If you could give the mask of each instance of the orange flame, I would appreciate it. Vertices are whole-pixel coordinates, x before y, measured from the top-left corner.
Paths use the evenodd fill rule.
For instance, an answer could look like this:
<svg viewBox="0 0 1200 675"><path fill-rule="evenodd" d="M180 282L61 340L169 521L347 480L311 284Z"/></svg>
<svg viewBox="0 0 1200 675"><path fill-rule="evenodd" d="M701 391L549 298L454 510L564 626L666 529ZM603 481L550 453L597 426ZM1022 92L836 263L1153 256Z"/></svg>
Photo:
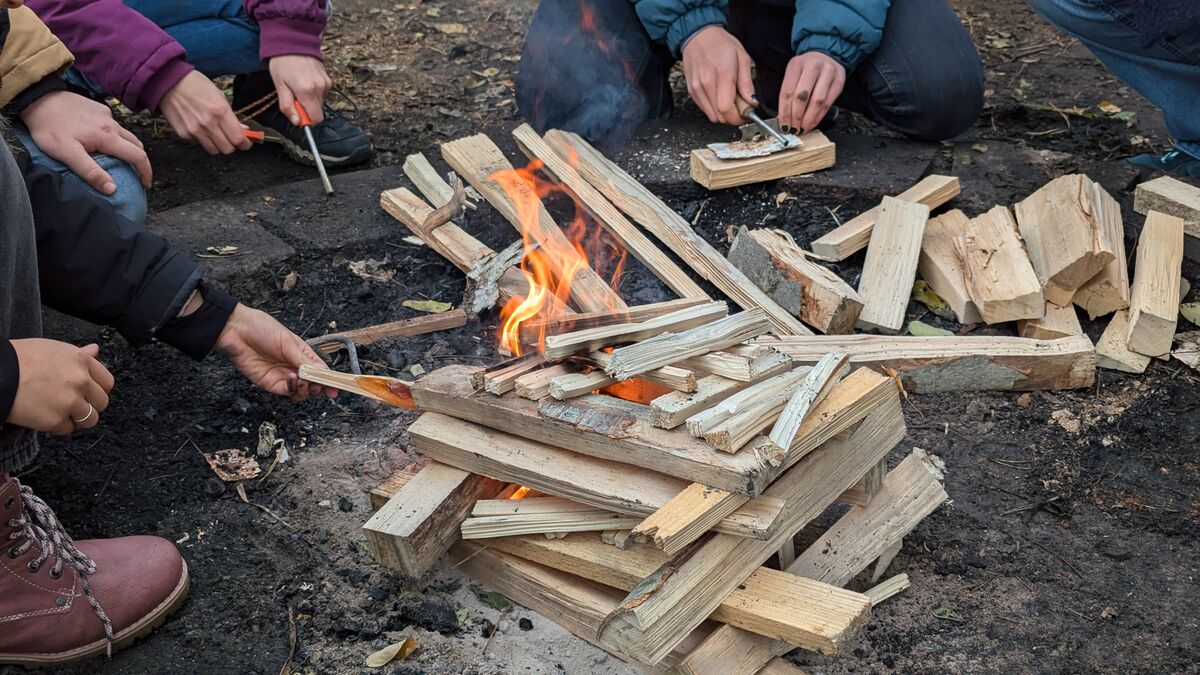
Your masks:
<svg viewBox="0 0 1200 675"><path fill-rule="evenodd" d="M601 228L593 225L582 206L573 195L559 186L538 176L536 172L544 166L540 160L535 160L523 168L498 171L490 176L509 196L514 204L521 229L524 251L520 267L530 287L524 298L511 298L501 310L502 326L500 332L500 344L511 353L520 356L523 352L520 333L520 324L535 317L552 319L557 317L569 299L573 280L580 270L590 267L602 276L611 268L609 286L618 288L627 252ZM573 220L564 232L570 245L564 246L562 240L543 236L540 220L543 199L557 193L571 195L575 207ZM536 340L540 352L544 344L545 332L543 323ZM577 157L572 156L572 163L577 165Z"/></svg>
<svg viewBox="0 0 1200 675"><path fill-rule="evenodd" d="M507 498L510 500L521 500L525 498L531 492L531 488L527 486L521 486L516 490L514 491L510 497Z"/></svg>

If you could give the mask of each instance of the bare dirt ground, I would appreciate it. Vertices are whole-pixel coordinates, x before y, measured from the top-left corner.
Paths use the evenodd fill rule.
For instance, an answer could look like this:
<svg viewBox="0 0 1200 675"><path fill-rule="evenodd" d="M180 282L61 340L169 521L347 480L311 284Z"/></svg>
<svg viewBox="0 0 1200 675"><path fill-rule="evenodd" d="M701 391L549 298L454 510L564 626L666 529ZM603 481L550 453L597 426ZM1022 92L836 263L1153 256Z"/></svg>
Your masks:
<svg viewBox="0 0 1200 675"><path fill-rule="evenodd" d="M167 626L134 648L64 673L277 673L287 660L300 673L625 673L628 667L520 607L504 612L479 601L475 585L446 566L422 580L399 578L373 565L359 530L369 513L365 490L412 457L403 431L414 417L349 397L295 406L254 391L217 359L194 365L163 349L133 350L111 333L54 317L49 330L76 340L99 339L119 384L100 427L69 440L49 439L38 462L22 474L79 538L150 532L178 541L194 575L193 598ZM909 434L900 448L923 447L946 460L948 503L910 536L892 571L909 573L913 588L876 609L859 645L842 657L792 656L814 672L1200 672L1196 540L1200 521L1200 377L1176 363L1155 363L1144 377L1101 371L1096 387L1080 392L917 395L906 406ZM484 129L508 149L507 132L517 124L511 84L532 2L338 2L327 49L343 107L370 131L379 153L374 170L334 176L343 194L328 203L315 189L285 185L314 176L268 147L234 158L212 158L173 139L148 118L134 118L157 168L153 223L190 251L250 236L245 258L205 264L246 302L267 309L305 336L410 316L403 299L459 300L462 275L431 251L402 243L405 233L378 212L377 192L404 182L396 165L411 151L437 156L437 143ZM822 176L707 195L683 179L683 150L724 133L698 121L694 105L649 128L621 158L722 249L731 224L783 226L804 243L833 226L832 213L856 214L891 189L933 170L961 175L965 192L955 204L972 213L1022 197L1053 175L1084 169L1123 201L1130 238L1141 221L1128 209L1135 176L1118 158L1168 142L1156 110L1110 75L1082 47L1049 28L1019 0L955 0L988 64L988 107L977 127L951 145L919 146L843 119L834 130L840 165ZM363 350L368 370L385 373L494 361L494 315L463 328ZM275 515L245 504L207 469L199 451L254 446L261 422L275 423L293 458L265 479L248 483L247 498ZM368 653L408 634L422 646L407 662L370 672L362 664ZM469 215L465 227L493 245L512 241L512 230L483 207ZM665 299L663 288L636 266L621 289L635 303ZM385 259L397 275L387 283L364 282L346 269L346 260ZM861 259L837 267L854 284ZM943 325L914 303L909 316ZM281 280L294 270L301 281L286 293ZM1200 285L1200 270L1189 262L1184 275ZM1100 101L1111 101L1122 113L1099 111ZM1088 323L1093 339L1104 326Z"/></svg>

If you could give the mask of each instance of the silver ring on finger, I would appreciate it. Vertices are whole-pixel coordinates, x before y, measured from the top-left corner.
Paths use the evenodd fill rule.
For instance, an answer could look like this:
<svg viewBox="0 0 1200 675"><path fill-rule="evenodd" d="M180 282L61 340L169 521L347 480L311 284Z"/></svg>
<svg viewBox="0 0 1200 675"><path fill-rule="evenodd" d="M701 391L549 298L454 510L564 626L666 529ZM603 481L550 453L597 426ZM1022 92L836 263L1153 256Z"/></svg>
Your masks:
<svg viewBox="0 0 1200 675"><path fill-rule="evenodd" d="M79 419L73 419L73 422L78 425L87 422L95 413L95 409L93 405L89 403L89 411L83 418Z"/></svg>

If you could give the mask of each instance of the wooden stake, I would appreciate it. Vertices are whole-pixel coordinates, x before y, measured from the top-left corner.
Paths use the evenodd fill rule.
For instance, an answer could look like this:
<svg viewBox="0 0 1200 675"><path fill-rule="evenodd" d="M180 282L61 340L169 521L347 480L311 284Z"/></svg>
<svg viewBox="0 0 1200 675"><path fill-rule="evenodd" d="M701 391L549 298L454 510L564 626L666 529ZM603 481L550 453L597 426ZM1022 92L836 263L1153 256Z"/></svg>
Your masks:
<svg viewBox="0 0 1200 675"><path fill-rule="evenodd" d="M725 316L728 310L725 302L714 302L682 309L635 323L625 323L598 327L546 337L543 352L548 360L557 360L576 354L585 354L611 346L645 340L669 331L680 331L711 323Z"/></svg>
<svg viewBox="0 0 1200 675"><path fill-rule="evenodd" d="M807 334L811 332L753 284L718 252L681 217L648 190L577 135L552 129L544 137L564 158L573 155L578 157L580 174L619 208L640 224L693 269L702 278L712 283L743 309L758 307L765 309L777 334Z"/></svg>
<svg viewBox="0 0 1200 675"><path fill-rule="evenodd" d="M507 219L520 234L527 231L530 239L552 249L543 257L561 279L567 268L577 268L571 284L571 297L579 309L585 311L624 310L627 306L617 293L575 253L575 249L554 221L530 186L519 180L512 181L508 187L517 194L509 195L494 178L497 172L514 171L513 167L497 146L483 133L442 144L442 157Z"/></svg>
<svg viewBox="0 0 1200 675"><path fill-rule="evenodd" d="M1134 211L1147 216L1152 211L1183 218L1185 232L1190 236L1200 238L1200 188L1189 184L1169 176L1162 176L1137 186L1134 197Z"/></svg>
<svg viewBox="0 0 1200 675"><path fill-rule="evenodd" d="M664 505L633 528L633 535L641 541L652 540L655 546L670 556L675 555L710 530L718 523L746 503L747 499L740 495L694 483L683 490Z"/></svg>
<svg viewBox="0 0 1200 675"><path fill-rule="evenodd" d="M666 429L673 429L685 423L686 419L723 401L735 394L747 388L791 369L791 359L786 359L753 380L743 382L715 375L702 378L697 381L696 391L692 393L672 392L656 398L650 405L653 412L653 425Z"/></svg>
<svg viewBox="0 0 1200 675"><path fill-rule="evenodd" d="M1149 366L1151 357L1133 351L1128 348L1129 316L1128 310L1119 310L1114 313L1101 337L1096 344L1096 350L1099 367L1133 373L1143 373Z"/></svg>
<svg viewBox="0 0 1200 675"><path fill-rule="evenodd" d="M1044 317L1036 319L1026 319L1017 322L1017 331L1020 337L1043 340L1057 339L1084 334L1078 319L1074 305L1060 307L1051 303L1045 303Z"/></svg>
<svg viewBox="0 0 1200 675"><path fill-rule="evenodd" d="M1094 277L1081 286L1074 295L1073 302L1086 311L1091 319L1129 307L1130 289L1121 208L1114 198L1097 185L1094 190L1096 211L1094 215L1100 228L1104 233L1104 239L1111 242L1114 258Z"/></svg>
<svg viewBox="0 0 1200 675"><path fill-rule="evenodd" d="M625 380L686 358L725 348L767 333L770 329L770 323L765 313L760 309L751 309L678 333L662 334L613 351L611 358L605 368L606 373L618 380Z"/></svg>
<svg viewBox="0 0 1200 675"><path fill-rule="evenodd" d="M867 251L863 273L859 282L858 293L864 305L856 325L864 329L875 329L889 333L896 333L901 329L916 272L924 228L929 214L929 208L922 204L916 204L885 197L880 208L880 215Z"/></svg>
<svg viewBox="0 0 1200 675"><path fill-rule="evenodd" d="M766 229L750 230L743 226L739 230L727 258L754 283L794 316L826 334L847 334L852 333L863 304L856 291L833 272L809 260L786 232Z"/></svg>
<svg viewBox="0 0 1200 675"><path fill-rule="evenodd" d="M811 245L812 251L823 259L831 261L841 261L858 251L866 248L872 237L873 229L880 216L881 204L839 226L830 232L813 241ZM931 175L924 178L907 190L897 195L896 199L908 202L924 204L932 210L960 195L960 186L958 178L949 176Z"/></svg>
<svg viewBox="0 0 1200 675"><path fill-rule="evenodd" d="M1041 318L1045 312L1045 302L1039 280L1032 266L1016 225L1007 207L997 206L981 216L972 219L956 244L963 265L968 293L986 323L993 324L1016 320Z"/></svg>
<svg viewBox="0 0 1200 675"><path fill-rule="evenodd" d="M970 220L962 211L955 209L929 220L924 233L918 267L918 274L934 292L944 299L954 312L960 324L980 323L983 319L968 292L964 267L957 243L965 232Z"/></svg>
<svg viewBox="0 0 1200 675"><path fill-rule="evenodd" d="M1057 178L1016 205L1015 210L1020 232L1025 241L1033 267L1042 285L1045 300L1061 306L1070 303L1076 291L1096 275L1115 258L1117 244L1109 239L1111 233L1097 218L1099 194L1102 190L1084 175L1076 174Z"/></svg>
<svg viewBox="0 0 1200 675"><path fill-rule="evenodd" d="M1131 289L1127 343L1130 350L1150 356L1168 354L1177 324L1180 300L1180 277L1183 255L1184 222L1181 218L1151 211L1147 217L1138 243L1135 273Z"/></svg>
<svg viewBox="0 0 1200 675"><path fill-rule="evenodd" d="M882 372L893 372L901 376L907 391L924 393L953 391L1069 389L1092 386L1095 376L1096 352L1087 336L1045 341L1014 337L974 336L936 337L854 335L850 336L804 336L780 338L760 338L756 343L772 346L788 354L799 364L813 364L831 350L843 351L849 354L851 363L868 365Z"/></svg>
<svg viewBox="0 0 1200 675"><path fill-rule="evenodd" d="M414 476L381 508L362 526L372 555L382 565L414 578L422 577L458 537L459 525L467 516L477 499L493 497L505 487L503 483L434 462L424 467Z"/></svg>
<svg viewBox="0 0 1200 675"><path fill-rule="evenodd" d="M569 160L559 155L527 124L523 124L512 132L518 146L530 159L543 161L542 170L548 173L569 190L608 233L674 292L682 298L707 296L703 289L697 284L599 192L582 178Z"/></svg>
<svg viewBox="0 0 1200 675"><path fill-rule="evenodd" d="M741 159L721 159L708 147L692 150L690 158L691 178L707 189L716 190L803 175L834 166L836 162L836 145L821 132L815 130L801 136L802 146L764 156Z"/></svg>
<svg viewBox="0 0 1200 675"><path fill-rule="evenodd" d="M833 387L843 379L849 369L849 359L846 354L834 352L823 357L811 370L784 407L769 436L770 440L783 451L791 446L802 424L812 411L826 396Z"/></svg>

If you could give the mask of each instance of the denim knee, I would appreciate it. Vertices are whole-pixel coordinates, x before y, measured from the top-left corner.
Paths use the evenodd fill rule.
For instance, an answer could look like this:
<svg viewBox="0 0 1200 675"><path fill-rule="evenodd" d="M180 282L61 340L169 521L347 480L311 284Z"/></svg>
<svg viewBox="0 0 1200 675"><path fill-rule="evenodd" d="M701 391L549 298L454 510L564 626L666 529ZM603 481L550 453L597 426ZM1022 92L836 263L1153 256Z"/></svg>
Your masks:
<svg viewBox="0 0 1200 675"><path fill-rule="evenodd" d="M144 225L148 212L146 192L142 185L140 176L132 166L120 160L106 156L98 156L97 161L113 179L117 187L112 195L104 195L97 193L101 198L109 203L116 212L128 220L140 226ZM70 174L71 179L80 180L76 175Z"/></svg>

